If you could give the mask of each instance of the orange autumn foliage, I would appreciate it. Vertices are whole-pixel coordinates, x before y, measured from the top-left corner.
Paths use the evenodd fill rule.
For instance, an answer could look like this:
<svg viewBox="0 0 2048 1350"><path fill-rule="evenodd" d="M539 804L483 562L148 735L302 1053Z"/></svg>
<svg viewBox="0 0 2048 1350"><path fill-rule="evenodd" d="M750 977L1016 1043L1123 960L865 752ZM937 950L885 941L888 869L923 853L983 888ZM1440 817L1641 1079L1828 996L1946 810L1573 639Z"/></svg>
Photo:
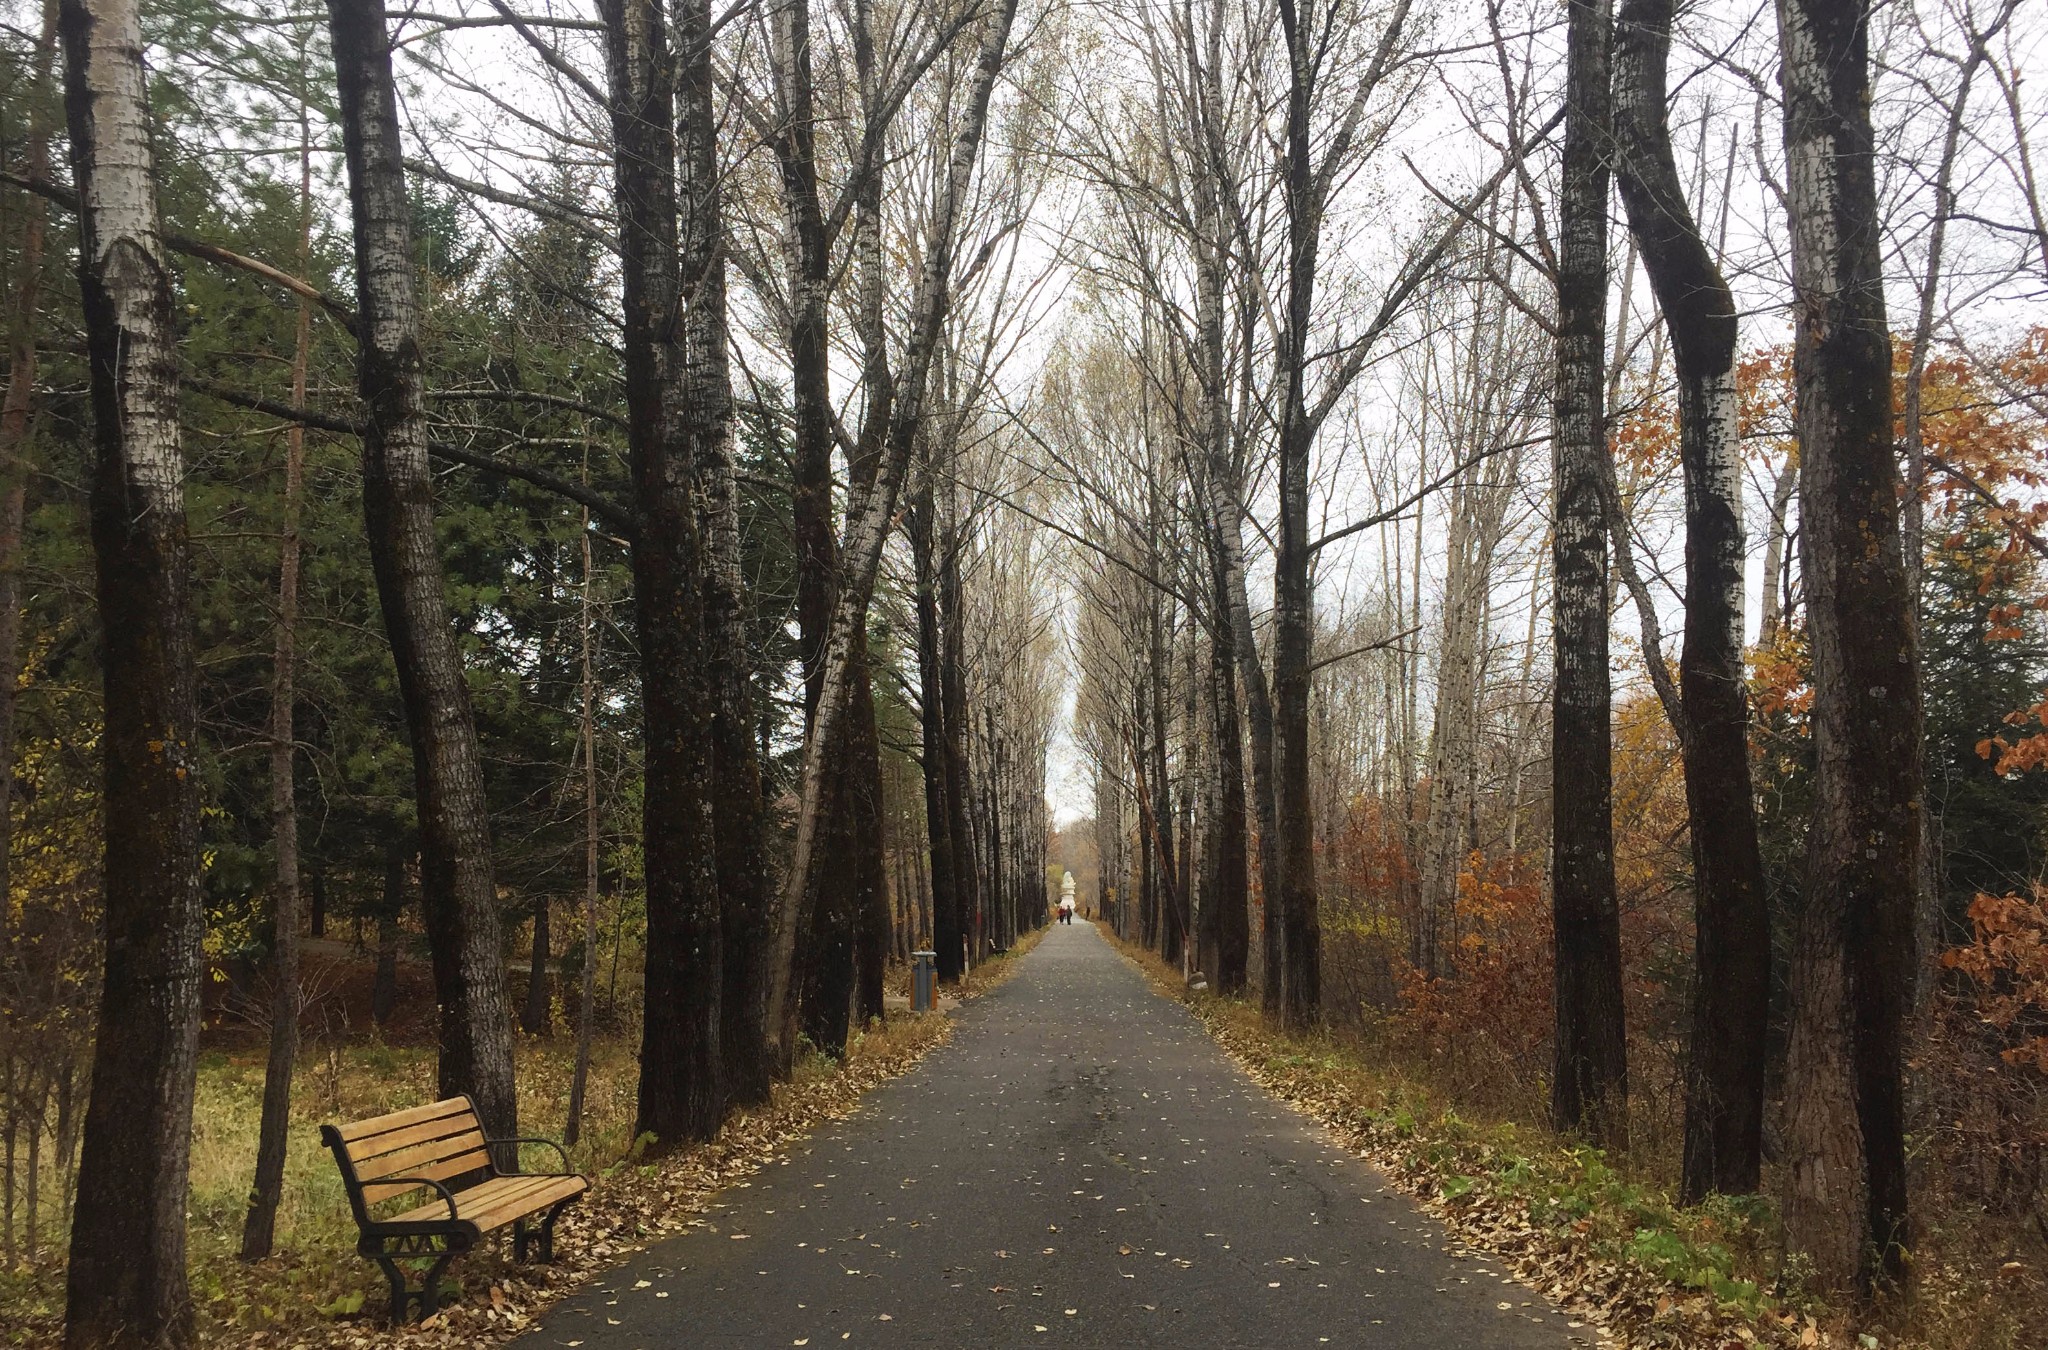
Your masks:
<svg viewBox="0 0 2048 1350"><path fill-rule="evenodd" d="M1975 985L1976 1016L2011 1042L2000 1053L2005 1062L2048 1074L2048 889L2036 884L2031 896L1978 894L1969 911L1974 932L1972 942L1944 953L1942 964L1969 977Z"/></svg>

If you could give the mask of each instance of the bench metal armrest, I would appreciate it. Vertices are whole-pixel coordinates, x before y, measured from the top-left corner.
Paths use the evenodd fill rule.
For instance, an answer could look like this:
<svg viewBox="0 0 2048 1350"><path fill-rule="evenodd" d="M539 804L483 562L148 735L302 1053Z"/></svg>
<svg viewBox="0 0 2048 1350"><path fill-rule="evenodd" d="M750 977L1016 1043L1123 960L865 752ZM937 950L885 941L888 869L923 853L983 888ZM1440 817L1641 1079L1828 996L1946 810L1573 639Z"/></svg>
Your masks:
<svg viewBox="0 0 2048 1350"><path fill-rule="evenodd" d="M449 1219L453 1221L459 1218L455 1196L442 1182L434 1179L421 1177L395 1177L391 1178L380 1178L365 1185L411 1185L432 1187L449 1207Z"/></svg>
<svg viewBox="0 0 2048 1350"><path fill-rule="evenodd" d="M486 1138L486 1146L493 1146L503 1144L515 1145L526 1144L540 1144L553 1148L561 1158L564 1170L561 1175L581 1175L574 1171L564 1147L557 1141L543 1137L512 1137L508 1138Z"/></svg>

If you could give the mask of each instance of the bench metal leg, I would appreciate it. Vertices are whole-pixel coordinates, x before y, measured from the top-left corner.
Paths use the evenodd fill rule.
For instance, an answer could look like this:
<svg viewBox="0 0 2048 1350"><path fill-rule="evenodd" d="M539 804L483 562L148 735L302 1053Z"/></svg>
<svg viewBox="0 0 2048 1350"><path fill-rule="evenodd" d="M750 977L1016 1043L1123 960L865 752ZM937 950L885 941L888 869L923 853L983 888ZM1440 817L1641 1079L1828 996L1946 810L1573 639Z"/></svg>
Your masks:
<svg viewBox="0 0 2048 1350"><path fill-rule="evenodd" d="M525 1217L515 1221L514 1230L515 1259L522 1264L528 1261L531 1248L537 1241L539 1249L539 1262L552 1264L554 1227L558 1216L578 1197L570 1197L550 1207L536 1231L529 1230Z"/></svg>
<svg viewBox="0 0 2048 1350"><path fill-rule="evenodd" d="M390 1319L395 1327L409 1322L409 1306L416 1298L420 1305L420 1316L423 1320L437 1311L440 1279L457 1252L449 1251L438 1255L426 1272L421 1287L415 1290L408 1287L405 1274L395 1256L379 1253L372 1257L383 1270L391 1292Z"/></svg>

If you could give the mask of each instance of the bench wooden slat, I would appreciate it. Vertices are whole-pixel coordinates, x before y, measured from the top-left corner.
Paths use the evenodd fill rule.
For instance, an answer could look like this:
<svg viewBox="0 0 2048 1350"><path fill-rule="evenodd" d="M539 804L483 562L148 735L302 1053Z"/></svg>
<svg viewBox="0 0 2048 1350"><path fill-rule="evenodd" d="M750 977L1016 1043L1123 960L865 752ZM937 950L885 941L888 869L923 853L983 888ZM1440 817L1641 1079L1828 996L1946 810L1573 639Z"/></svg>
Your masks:
<svg viewBox="0 0 2048 1350"><path fill-rule="evenodd" d="M422 1188L416 1178L440 1181L488 1168L492 1164L488 1150L478 1149L441 1160L398 1175L396 1180L374 1180L363 1182L361 1188L367 1203L374 1204L387 1202L405 1193Z"/></svg>
<svg viewBox="0 0 2048 1350"><path fill-rule="evenodd" d="M360 1169L365 1162L379 1156L434 1140L462 1134L467 1131L481 1131L481 1124L473 1113L464 1112L382 1133L346 1145L350 1160Z"/></svg>
<svg viewBox="0 0 2048 1350"><path fill-rule="evenodd" d="M492 1179L455 1194L457 1216L464 1222L474 1223L479 1230L488 1231L527 1214L538 1212L559 1200L582 1192L587 1186L580 1176L519 1175ZM447 1203L438 1197L383 1222L394 1224L435 1222L449 1219Z"/></svg>
<svg viewBox="0 0 2048 1350"><path fill-rule="evenodd" d="M519 1218L541 1212L558 1201L582 1193L588 1187L581 1177L549 1177L545 1184L516 1196L495 1201L474 1218L482 1230L494 1229Z"/></svg>
<svg viewBox="0 0 2048 1350"><path fill-rule="evenodd" d="M436 1102L341 1126L338 1131L344 1143L350 1143L418 1123L460 1113L472 1112L471 1105L466 1098L458 1097Z"/></svg>
<svg viewBox="0 0 2048 1350"><path fill-rule="evenodd" d="M368 1182L393 1175L420 1175L419 1170L440 1162L486 1148L485 1137L472 1122L460 1133L429 1140L366 1160L355 1161L359 1181Z"/></svg>

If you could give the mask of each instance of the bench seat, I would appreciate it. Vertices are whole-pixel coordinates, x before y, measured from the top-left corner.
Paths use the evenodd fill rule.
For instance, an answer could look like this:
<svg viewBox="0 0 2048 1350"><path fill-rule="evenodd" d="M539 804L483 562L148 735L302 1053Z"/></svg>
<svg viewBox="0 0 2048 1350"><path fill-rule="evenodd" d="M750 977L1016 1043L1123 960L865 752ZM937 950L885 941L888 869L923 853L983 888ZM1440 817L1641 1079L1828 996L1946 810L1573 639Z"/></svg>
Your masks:
<svg viewBox="0 0 2048 1350"><path fill-rule="evenodd" d="M322 1139L336 1159L359 1229L358 1253L380 1264L391 1287L391 1320L402 1323L415 1300L423 1317L436 1311L439 1276L453 1257L476 1246L488 1233L511 1226L516 1259L526 1261L530 1244L538 1243L541 1260L552 1260L553 1229L560 1212L588 1191L588 1179L568 1169L567 1153L554 1141L539 1138L497 1139L488 1138L472 1101L464 1095L349 1124L322 1126ZM535 1173L518 1170L517 1149L523 1143L552 1147L563 1161L564 1171ZM398 1259L425 1258L432 1262L419 1289L409 1288Z"/></svg>
<svg viewBox="0 0 2048 1350"><path fill-rule="evenodd" d="M582 1176L527 1175L521 1174L495 1177L454 1193L456 1213L451 1216L448 1202L438 1198L380 1222L380 1226L394 1228L409 1225L438 1225L452 1218L476 1227L482 1234L563 1200L578 1196L588 1188Z"/></svg>

